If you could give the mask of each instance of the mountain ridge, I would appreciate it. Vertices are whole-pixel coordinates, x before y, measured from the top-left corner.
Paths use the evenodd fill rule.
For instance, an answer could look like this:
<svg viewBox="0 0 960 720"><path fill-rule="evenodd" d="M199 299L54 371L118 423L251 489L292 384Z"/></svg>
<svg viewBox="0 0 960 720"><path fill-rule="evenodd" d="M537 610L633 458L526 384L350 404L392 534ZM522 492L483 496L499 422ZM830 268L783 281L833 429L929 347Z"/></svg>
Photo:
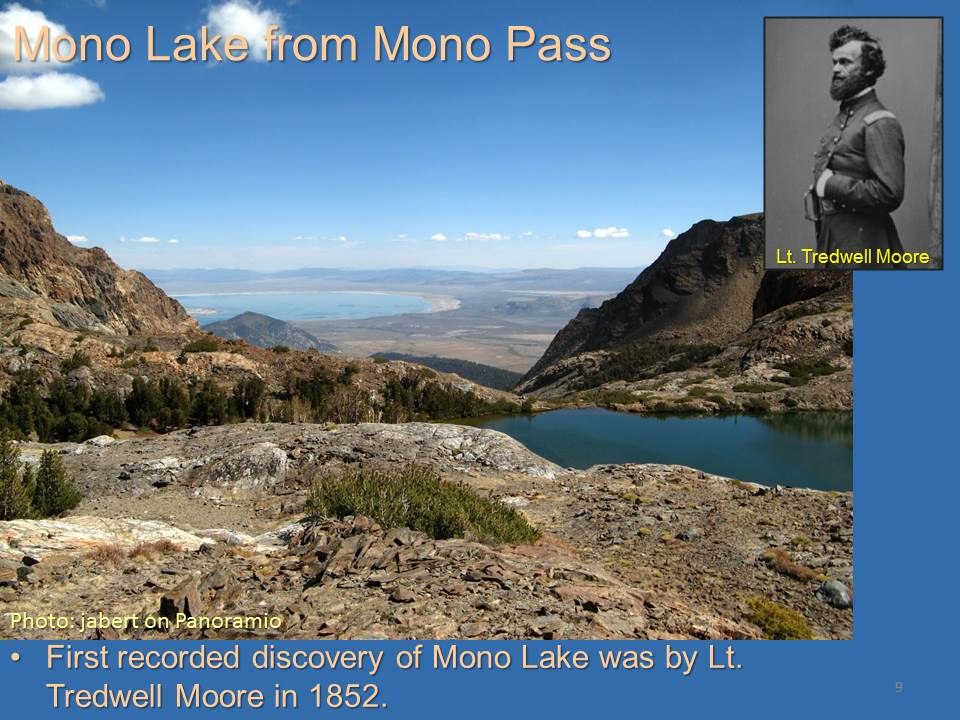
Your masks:
<svg viewBox="0 0 960 720"><path fill-rule="evenodd" d="M36 310L45 310L61 326L78 330L96 330L119 335L195 333L199 327L178 302L168 296L140 272L120 268L102 248L79 248L54 230L49 213L41 203L27 193L0 181L0 272L6 279L0 287L0 299L29 300Z"/></svg>

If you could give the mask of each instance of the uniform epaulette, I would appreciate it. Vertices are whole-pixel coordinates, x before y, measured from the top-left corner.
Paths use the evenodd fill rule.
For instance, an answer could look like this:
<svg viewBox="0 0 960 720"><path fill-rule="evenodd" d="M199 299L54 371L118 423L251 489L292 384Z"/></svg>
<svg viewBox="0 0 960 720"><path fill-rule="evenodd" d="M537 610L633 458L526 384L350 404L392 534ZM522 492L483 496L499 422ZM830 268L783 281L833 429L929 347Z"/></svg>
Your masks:
<svg viewBox="0 0 960 720"><path fill-rule="evenodd" d="M876 121L885 118L896 119L896 116L890 110L877 110L865 116L864 121L865 125L870 125Z"/></svg>

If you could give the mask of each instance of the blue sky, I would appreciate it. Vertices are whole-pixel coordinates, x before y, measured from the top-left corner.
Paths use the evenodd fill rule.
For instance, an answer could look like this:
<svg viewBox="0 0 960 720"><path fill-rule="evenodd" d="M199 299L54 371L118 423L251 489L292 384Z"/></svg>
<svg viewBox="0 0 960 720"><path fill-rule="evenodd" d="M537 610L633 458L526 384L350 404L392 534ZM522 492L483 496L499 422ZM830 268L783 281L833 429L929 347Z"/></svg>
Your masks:
<svg viewBox="0 0 960 720"><path fill-rule="evenodd" d="M762 209L762 18L764 14L844 14L851 3L686 4L677 2L651 6L629 2L400 2L237 0L222 2L86 0L0 1L0 17L19 9L39 12L74 35L124 33L133 41L133 57L123 64L86 62L52 68L84 78L76 88L52 88L80 106L30 110L0 110L4 141L0 149L0 178L37 196L47 205L60 232L102 247L128 268L239 267L265 270L306 266L372 267L433 266L533 267L636 266L653 260L673 233L703 218L721 219ZM161 50L171 50L174 35L195 31L212 17L245 18L238 6L257 18L280 17L283 29L294 34L353 33L359 41L357 63L147 64L146 25L156 25ZM484 33L492 42L491 58L483 63L373 63L373 30L378 23L392 33L407 23L413 33ZM534 26L538 33L608 35L613 56L607 63L541 63L532 48L506 63L506 30L510 24ZM4 66L0 45L0 76L38 78ZM825 51L824 84L830 69Z"/></svg>

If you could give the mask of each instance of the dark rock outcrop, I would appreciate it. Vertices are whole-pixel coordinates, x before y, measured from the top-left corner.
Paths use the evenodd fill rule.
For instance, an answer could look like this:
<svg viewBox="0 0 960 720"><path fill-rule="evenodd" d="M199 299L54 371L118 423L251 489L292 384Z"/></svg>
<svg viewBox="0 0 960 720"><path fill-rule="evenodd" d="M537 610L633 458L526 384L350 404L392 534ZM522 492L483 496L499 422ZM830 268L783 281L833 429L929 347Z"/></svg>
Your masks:
<svg viewBox="0 0 960 720"><path fill-rule="evenodd" d="M769 271L765 273L753 303L753 315L755 320L782 307L805 300L811 299L832 291L839 291L852 294L852 273L839 271L797 270L799 271Z"/></svg>
<svg viewBox="0 0 960 720"><path fill-rule="evenodd" d="M659 258L620 294L595 309L582 310L556 337L544 355L518 384L518 392L557 395L622 381L630 382L703 366L709 359L715 371L722 353L724 377L735 377L730 384L757 382L750 369L759 362L785 363L795 359L807 363L834 361L836 355L849 354L852 274L838 271L765 271L763 260L763 217L757 214L731 218L728 222L701 221L669 243ZM783 325L801 316L816 316L817 333ZM829 327L836 338L821 338ZM782 336L792 337L796 342L785 343ZM696 402L686 409L698 409Z"/></svg>
<svg viewBox="0 0 960 720"><path fill-rule="evenodd" d="M763 238L762 215L757 214L733 218L724 223L704 219L670 242L659 258L647 268L620 294L595 309L584 309L558 334L543 356L526 375L521 386L531 390L539 385L533 379L558 361L589 351L609 349L654 337L680 343L719 343L746 329L753 320L752 305L763 275Z"/></svg>

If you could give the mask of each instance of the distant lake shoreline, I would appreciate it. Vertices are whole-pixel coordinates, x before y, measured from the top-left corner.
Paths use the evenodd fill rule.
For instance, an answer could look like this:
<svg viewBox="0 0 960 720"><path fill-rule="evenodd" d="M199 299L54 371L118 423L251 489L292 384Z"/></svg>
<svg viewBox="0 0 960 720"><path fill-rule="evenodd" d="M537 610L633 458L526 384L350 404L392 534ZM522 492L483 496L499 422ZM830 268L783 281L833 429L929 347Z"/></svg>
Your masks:
<svg viewBox="0 0 960 720"><path fill-rule="evenodd" d="M178 292L170 295L181 303L188 313L203 325L231 318L246 312L255 312L285 321L361 319L413 313L431 313L457 309L461 302L451 296L374 290L260 291L240 291L220 292Z"/></svg>

